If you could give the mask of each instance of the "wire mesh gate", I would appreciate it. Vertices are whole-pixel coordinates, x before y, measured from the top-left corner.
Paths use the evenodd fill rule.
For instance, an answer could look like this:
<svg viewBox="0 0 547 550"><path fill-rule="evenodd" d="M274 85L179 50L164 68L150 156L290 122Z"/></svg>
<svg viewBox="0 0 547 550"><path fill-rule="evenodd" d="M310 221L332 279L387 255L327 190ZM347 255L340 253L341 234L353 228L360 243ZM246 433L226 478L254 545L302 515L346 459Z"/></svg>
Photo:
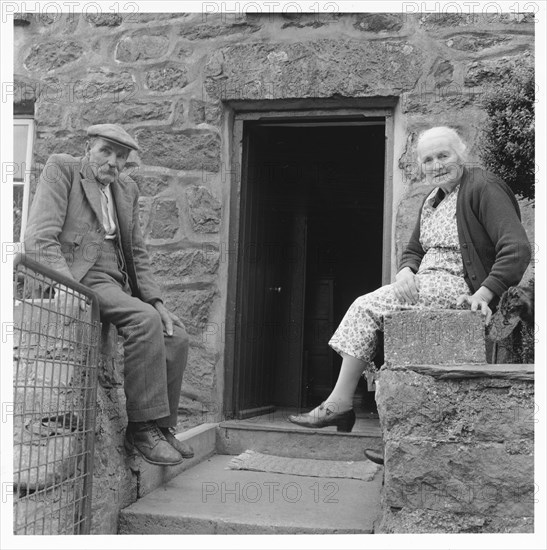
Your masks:
<svg viewBox="0 0 547 550"><path fill-rule="evenodd" d="M85 534L90 532L98 352L100 329L98 302L95 294L87 288L20 254L14 262L14 473L13 487L15 534Z"/></svg>

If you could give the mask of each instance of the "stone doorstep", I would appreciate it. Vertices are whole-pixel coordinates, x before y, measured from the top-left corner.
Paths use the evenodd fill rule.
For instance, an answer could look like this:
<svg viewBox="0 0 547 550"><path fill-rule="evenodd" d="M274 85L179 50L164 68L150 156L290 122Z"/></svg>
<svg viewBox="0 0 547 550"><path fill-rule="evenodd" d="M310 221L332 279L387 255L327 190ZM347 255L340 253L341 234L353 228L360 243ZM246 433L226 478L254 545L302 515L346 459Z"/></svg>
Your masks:
<svg viewBox="0 0 547 550"><path fill-rule="evenodd" d="M161 486L178 475L182 472L191 468L214 454L216 450L216 430L219 423L206 423L190 429L182 433L176 434L177 440L185 442L192 446L195 454L193 458L184 460L181 464L174 466L159 466L148 463L139 455L129 458L128 463L130 468L137 477L137 498L141 498L155 489Z"/></svg>
<svg viewBox="0 0 547 550"><path fill-rule="evenodd" d="M249 449L259 452L295 458L308 458L328 460L364 460L364 448L382 449L383 445L381 431L377 420L359 430L349 433L338 432L332 427L314 430L300 427L290 424L286 427L253 425L244 421L227 421L220 423L217 432L217 451L221 454L237 455Z"/></svg>
<svg viewBox="0 0 547 550"><path fill-rule="evenodd" d="M380 497L383 473L379 470L372 481L304 476L228 469L228 464L233 456L218 454L184 472L138 501L121 511L118 534L338 534L342 533L371 534L380 514Z"/></svg>
<svg viewBox="0 0 547 550"><path fill-rule="evenodd" d="M332 428L313 430L302 428L289 424L285 427L258 425L243 421L227 421L220 423L206 423L177 434L177 439L184 441L192 446L195 454L193 458L184 460L180 465L167 467L150 464L138 455L128 458L128 465L137 478L137 498L141 498L183 472L193 467L215 454L237 455L249 449L261 452L297 458L309 458L329 460L364 460L364 448L382 449L383 443L378 421L370 421L359 432L341 433Z"/></svg>
<svg viewBox="0 0 547 550"><path fill-rule="evenodd" d="M319 459L346 460L364 460L363 449L368 446L381 447L380 428L373 422L354 433L339 433L333 429L309 430L291 425L284 427L261 425L257 426L245 421L226 421L201 425L176 436L179 440L185 440L194 447L195 457L178 466L169 468L154 466L138 458L139 477L138 500L120 512L118 533L123 534L298 534L373 533L380 518L380 499L383 471L379 471L371 483L359 480L307 477L261 472L228 470L227 465L232 457L248 449L285 456ZM269 490L272 486L284 488L300 487L301 497L295 501L289 493L285 499L283 491L277 491L273 502ZM312 492L314 487L320 491L336 489L338 497L333 500ZM220 487L219 494L203 496L204 482L210 488ZM254 494L245 492L262 488L262 498L257 501ZM239 488L241 494L234 496L234 488Z"/></svg>

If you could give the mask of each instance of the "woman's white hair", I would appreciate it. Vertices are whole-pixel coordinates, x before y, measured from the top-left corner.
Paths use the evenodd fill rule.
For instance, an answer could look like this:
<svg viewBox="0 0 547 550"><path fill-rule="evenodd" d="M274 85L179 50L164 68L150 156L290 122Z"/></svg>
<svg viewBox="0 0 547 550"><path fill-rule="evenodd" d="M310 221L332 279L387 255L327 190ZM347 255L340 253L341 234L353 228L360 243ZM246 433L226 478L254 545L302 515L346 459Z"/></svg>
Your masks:
<svg viewBox="0 0 547 550"><path fill-rule="evenodd" d="M467 147L457 132L452 128L444 126L437 127L434 127L424 131L418 136L417 143L417 151L419 160L422 161L419 151L421 142L427 138L438 138L442 137L448 139L451 147L457 155L462 163L467 160Z"/></svg>

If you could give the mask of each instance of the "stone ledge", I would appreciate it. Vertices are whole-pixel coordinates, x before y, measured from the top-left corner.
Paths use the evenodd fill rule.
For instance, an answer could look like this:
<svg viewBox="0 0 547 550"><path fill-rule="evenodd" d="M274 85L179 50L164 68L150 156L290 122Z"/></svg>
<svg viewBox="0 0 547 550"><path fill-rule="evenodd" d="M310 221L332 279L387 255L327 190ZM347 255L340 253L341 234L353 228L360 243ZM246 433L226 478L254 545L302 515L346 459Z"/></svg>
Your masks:
<svg viewBox="0 0 547 550"><path fill-rule="evenodd" d="M431 376L438 379L454 379L481 378L481 377L513 380L534 381L534 364L481 364L433 365L411 364L403 366L393 365L388 368L393 371L404 370L410 370L419 374Z"/></svg>

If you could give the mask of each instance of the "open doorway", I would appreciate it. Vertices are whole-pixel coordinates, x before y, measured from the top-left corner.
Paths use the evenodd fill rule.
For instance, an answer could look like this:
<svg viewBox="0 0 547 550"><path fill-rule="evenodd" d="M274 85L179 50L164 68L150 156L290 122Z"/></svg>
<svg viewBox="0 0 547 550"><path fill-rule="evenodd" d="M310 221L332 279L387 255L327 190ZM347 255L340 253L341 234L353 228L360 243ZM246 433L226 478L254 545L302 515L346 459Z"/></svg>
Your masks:
<svg viewBox="0 0 547 550"><path fill-rule="evenodd" d="M240 207L234 366L234 411L238 417L253 416L275 407L292 408L312 408L327 397L337 378L342 359L328 346L328 341L348 308L355 298L380 286L386 255L385 230L385 211L392 206L385 204L385 177L386 137L385 116L372 118L284 119L248 121L243 124L243 166ZM375 410L373 394L363 391L362 406L367 410Z"/></svg>

